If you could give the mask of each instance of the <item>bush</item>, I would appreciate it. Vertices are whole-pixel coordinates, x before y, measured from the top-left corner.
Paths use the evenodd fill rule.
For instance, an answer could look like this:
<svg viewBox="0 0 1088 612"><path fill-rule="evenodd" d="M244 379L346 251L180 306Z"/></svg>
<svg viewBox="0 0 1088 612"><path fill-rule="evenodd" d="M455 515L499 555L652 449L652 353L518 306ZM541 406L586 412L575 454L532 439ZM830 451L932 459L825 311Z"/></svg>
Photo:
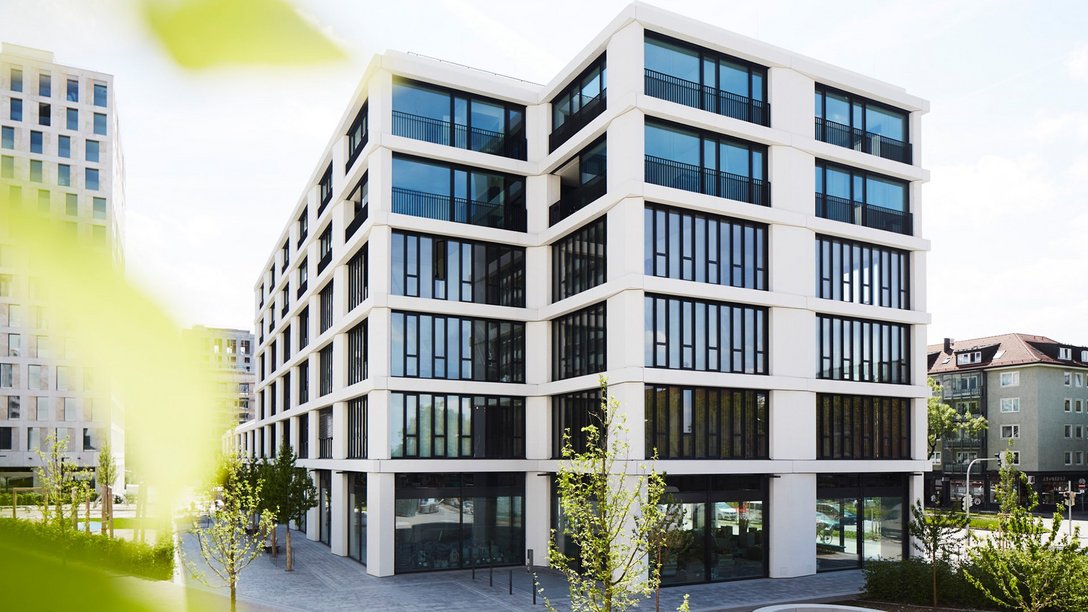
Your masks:
<svg viewBox="0 0 1088 612"><path fill-rule="evenodd" d="M10 519L0 521L0 539L10 538L33 542L38 550L51 551L70 559L80 560L90 565L128 575L157 580L170 580L174 569L174 546L172 538L167 534L163 534L155 545L142 544L121 539L109 539L103 536L35 521Z"/></svg>
<svg viewBox="0 0 1088 612"><path fill-rule="evenodd" d="M40 505L42 498L41 494L32 492L22 492L17 495L17 500L20 506ZM12 492L0 492L0 506L10 506L12 503Z"/></svg>
<svg viewBox="0 0 1088 612"><path fill-rule="evenodd" d="M867 597L875 600L926 606L931 605L932 587L931 565L925 560L914 558L902 561L866 561L864 572L866 579L865 589ZM955 567L942 563L938 567L937 580L939 599L942 606L956 606L983 609L998 609L981 592L967 582L963 574L963 565Z"/></svg>

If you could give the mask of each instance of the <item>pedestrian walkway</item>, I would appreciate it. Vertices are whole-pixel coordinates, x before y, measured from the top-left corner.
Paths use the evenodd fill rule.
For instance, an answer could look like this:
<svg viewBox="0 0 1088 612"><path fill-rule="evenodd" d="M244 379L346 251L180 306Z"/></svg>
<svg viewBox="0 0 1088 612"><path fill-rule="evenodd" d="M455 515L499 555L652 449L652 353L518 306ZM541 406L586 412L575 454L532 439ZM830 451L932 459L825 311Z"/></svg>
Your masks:
<svg viewBox="0 0 1088 612"><path fill-rule="evenodd" d="M240 609L258 612L277 612L287 610L350 610L419 611L423 610L500 612L544 609L542 597L538 597L535 609L532 600L532 581L525 568L477 569L474 581L471 570L461 570L399 575L380 579L367 575L364 566L351 559L332 554L325 545L293 536L295 563L294 572L284 572L285 556L281 553L275 560L265 555L255 560L242 575L239 587ZM798 601L830 601L856 598L862 589L864 578L859 569L786 579L762 579L668 588L662 590L661 610L675 610L688 592L692 611L747 611L761 606ZM565 581L557 572L538 570L541 585L558 609L567 609ZM182 544L189 558L201 562L194 539L186 534ZM178 579L188 586L207 589L186 577ZM655 604L651 598L641 608L652 610Z"/></svg>

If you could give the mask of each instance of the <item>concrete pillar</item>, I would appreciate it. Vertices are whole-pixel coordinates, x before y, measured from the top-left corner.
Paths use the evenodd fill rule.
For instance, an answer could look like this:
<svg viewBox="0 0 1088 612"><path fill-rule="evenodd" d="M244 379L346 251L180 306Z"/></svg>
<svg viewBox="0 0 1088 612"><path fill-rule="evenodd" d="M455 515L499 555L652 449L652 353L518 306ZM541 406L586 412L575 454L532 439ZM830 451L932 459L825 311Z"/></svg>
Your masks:
<svg viewBox="0 0 1088 612"><path fill-rule="evenodd" d="M527 384L542 384L550 381L551 371L551 344L550 325L548 321L530 321L525 324L525 343L527 348L525 358L525 372Z"/></svg>
<svg viewBox="0 0 1088 612"><path fill-rule="evenodd" d="M645 151L644 117L642 111L632 110L621 115L612 120L607 129L607 188L610 193L630 192L639 193L644 179ZM613 95L611 82L614 76L609 69L609 97Z"/></svg>
<svg viewBox="0 0 1088 612"><path fill-rule="evenodd" d="M639 22L631 22L612 35L607 45L606 50L608 56L618 60L608 62L607 87L607 95L610 100L618 99L633 94L643 93L644 75L644 30Z"/></svg>
<svg viewBox="0 0 1088 612"><path fill-rule="evenodd" d="M368 81L368 123L369 141L374 141L382 135L391 134L392 90L392 74L387 70L382 69L375 72Z"/></svg>
<svg viewBox="0 0 1088 612"><path fill-rule="evenodd" d="M532 396L526 398L526 459L551 459L551 402L549 396Z"/></svg>
<svg viewBox="0 0 1088 612"><path fill-rule="evenodd" d="M551 133L551 104L546 102L538 105L531 105L526 108L526 134L531 136L543 134L545 137L533 138L528 138L527 158L534 161L542 159L548 155L548 138L545 136Z"/></svg>
<svg viewBox="0 0 1088 612"><path fill-rule="evenodd" d="M816 474L781 474L770 478L769 505L769 576L773 578L793 577L812 574L816 572L815 541L815 520Z"/></svg>
<svg viewBox="0 0 1088 612"><path fill-rule="evenodd" d="M773 208L791 211L812 216L815 212L815 157L791 146L774 145L769 148L769 178L771 185L771 204ZM809 134L811 138L812 123L809 115Z"/></svg>
<svg viewBox="0 0 1088 612"><path fill-rule="evenodd" d="M347 536L348 532L347 474L342 472L334 471L331 474L331 513L330 536L330 547L332 553L341 556L347 556L348 552Z"/></svg>
<svg viewBox="0 0 1088 612"><path fill-rule="evenodd" d="M607 308L607 370L611 371L622 370L626 368L639 368L643 367L645 350L644 343L645 332L644 309L644 292L640 290L628 290L609 297Z"/></svg>
<svg viewBox="0 0 1088 612"><path fill-rule="evenodd" d="M545 231L549 226L549 206L558 199L558 187L556 187L554 195L552 190L548 189L548 185L553 181L558 183L558 178L551 175L529 175L526 179L527 232L531 235Z"/></svg>
<svg viewBox="0 0 1088 612"><path fill-rule="evenodd" d="M629 453L628 458L632 461L641 461L646 459L645 446L645 388L642 382L626 382L618 384L610 384L608 389L610 397L618 401L619 405L617 415L627 430L626 438L629 444ZM629 468L633 474L637 466L633 465Z"/></svg>
<svg viewBox="0 0 1088 612"><path fill-rule="evenodd" d="M394 562L396 518L395 513L395 474L373 472L368 474L367 487L367 573L374 576L390 576L394 574Z"/></svg>
<svg viewBox="0 0 1088 612"><path fill-rule="evenodd" d="M816 460L816 396L814 392L801 391L771 390L769 399L770 403L769 446L770 458L776 460Z"/></svg>
<svg viewBox="0 0 1088 612"><path fill-rule="evenodd" d="M769 312L770 356L769 371L771 375L810 378L815 376L817 368L815 352L816 316L813 311L801 309L781 307L770 307Z"/></svg>
<svg viewBox="0 0 1088 612"><path fill-rule="evenodd" d="M550 493L550 477L542 476L535 472L526 473L525 498L525 537L526 555L532 549L534 565L539 566L547 566L547 552L550 540L551 514L552 509Z"/></svg>
<svg viewBox="0 0 1088 612"><path fill-rule="evenodd" d="M630 275L641 277L645 270L644 260L645 240L645 207L643 198L625 198L610 210L607 215L607 276L607 280L614 281Z"/></svg>
<svg viewBox="0 0 1088 612"><path fill-rule="evenodd" d="M526 248L525 270L526 276L526 308L532 311L543 307L551 303L551 261L550 246L539 246Z"/></svg>
<svg viewBox="0 0 1088 612"><path fill-rule="evenodd" d="M318 504L307 511L306 520L306 527L305 534L308 540L313 541L318 541L320 536L319 517L320 508ZM319 480L315 471L310 471L308 474L316 489L319 485Z"/></svg>
<svg viewBox="0 0 1088 612"><path fill-rule="evenodd" d="M389 420L388 411L390 391L382 389L372 391L368 394L367 407L367 453L368 459L388 459L392 456L389 441Z"/></svg>
<svg viewBox="0 0 1088 612"><path fill-rule="evenodd" d="M332 442L332 458L337 459L343 459L347 458L348 445L347 402L340 401L334 403L332 407L333 413L333 430L334 434Z"/></svg>
<svg viewBox="0 0 1088 612"><path fill-rule="evenodd" d="M769 249L769 289L774 292L805 296L815 296L816 275L815 268L815 233L809 229L793 226L775 224L770 226L768 231Z"/></svg>
<svg viewBox="0 0 1088 612"><path fill-rule="evenodd" d="M770 67L768 77L768 96L771 107L771 124L774 128L787 131L810 138L814 138L814 118L812 101L815 93L814 80L790 68L780 67Z"/></svg>

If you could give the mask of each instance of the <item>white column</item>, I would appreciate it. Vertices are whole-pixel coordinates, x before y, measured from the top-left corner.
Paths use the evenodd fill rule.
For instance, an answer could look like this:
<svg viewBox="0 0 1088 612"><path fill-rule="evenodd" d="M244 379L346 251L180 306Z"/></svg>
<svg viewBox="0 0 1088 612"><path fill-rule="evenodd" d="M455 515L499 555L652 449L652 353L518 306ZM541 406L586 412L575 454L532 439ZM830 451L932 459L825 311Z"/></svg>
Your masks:
<svg viewBox="0 0 1088 612"><path fill-rule="evenodd" d="M391 134L392 90L392 75L388 70L382 69L374 73L368 82L368 141L374 141L384 134Z"/></svg>
<svg viewBox="0 0 1088 612"><path fill-rule="evenodd" d="M815 522L816 474L782 474L770 479L769 504L769 560L770 578L793 577L812 574L816 571L815 545L816 541Z"/></svg>
<svg viewBox="0 0 1088 612"><path fill-rule="evenodd" d="M546 476L541 476L536 472L526 473L525 513L526 556L531 548L535 566L547 566L547 552L550 539L550 520L552 510L549 484L550 478Z"/></svg>
<svg viewBox="0 0 1088 612"><path fill-rule="evenodd" d="M642 368L644 361L644 292L640 290L627 290L608 298L607 313L607 371L620 371L630 368Z"/></svg>
<svg viewBox="0 0 1088 612"><path fill-rule="evenodd" d="M319 515L320 509L318 504L307 511L306 518L306 536L308 540L314 541L318 541L320 537L319 524ZM315 471L310 471L308 474L315 488L319 485L317 474Z"/></svg>
<svg viewBox="0 0 1088 612"><path fill-rule="evenodd" d="M773 145L769 150L769 164L768 177L771 184L771 204L773 208L791 211L811 216L815 213L815 195L814 156L790 146ZM809 124L811 137L812 124L810 120ZM811 104L808 108L811 114Z"/></svg>
<svg viewBox="0 0 1088 612"><path fill-rule="evenodd" d="M815 88L812 79L790 68L772 66L769 70L768 95L771 108L771 124L774 128L784 130L810 138L814 136L814 122L813 103Z"/></svg>
<svg viewBox="0 0 1088 612"><path fill-rule="evenodd" d="M529 175L526 179L527 232L531 235L545 231L549 226L549 205L559 199L559 176L547 175ZM556 184L554 189L550 188L552 183ZM546 138L540 139L546 143Z"/></svg>
<svg viewBox="0 0 1088 612"><path fill-rule="evenodd" d="M367 397L367 453L368 459L388 459L392 456L389 442L389 426L388 409L390 392L385 389L378 389L370 392Z"/></svg>
<svg viewBox="0 0 1088 612"><path fill-rule="evenodd" d="M332 471L331 476L331 508L330 547L332 553L341 556L347 556L348 550L347 542L348 524L347 489L347 473Z"/></svg>
<svg viewBox="0 0 1088 612"><path fill-rule="evenodd" d="M373 472L368 474L367 487L367 573L374 576L390 576L394 574L394 560L396 519L395 512L395 473L377 473Z"/></svg>
<svg viewBox="0 0 1088 612"><path fill-rule="evenodd" d="M774 460L816 460L816 400L815 393L806 391L770 390L770 433L769 446L770 458Z"/></svg>
<svg viewBox="0 0 1088 612"><path fill-rule="evenodd" d="M629 444L629 453L628 458L633 462L638 462L645 459L645 413L644 406L645 388L642 382L626 382L618 384L610 384L608 389L610 398L615 398L619 404L617 415L623 422L627 430L627 440ZM633 474L637 469L637 465L631 465L628 470Z"/></svg>
<svg viewBox="0 0 1088 612"><path fill-rule="evenodd" d="M631 22L612 35L606 47L608 57L607 92L608 98L612 100L643 92L644 74L644 33L642 25L637 22ZM610 141L609 146L611 155L612 145Z"/></svg>
<svg viewBox="0 0 1088 612"><path fill-rule="evenodd" d="M551 131L551 105L547 102L537 105L531 105L526 108L525 124L527 136L533 136L542 135L538 137L528 137L527 159L532 160L540 160L548 155L548 140L547 136Z"/></svg>
<svg viewBox="0 0 1088 612"><path fill-rule="evenodd" d="M332 421L334 435L332 442L332 458L337 459L342 459L347 458L348 444L348 416L347 403L342 401L340 402L335 402L332 407Z"/></svg>
<svg viewBox="0 0 1088 612"><path fill-rule="evenodd" d="M612 120L607 129L608 152L607 159L607 176L608 192L613 193L625 192L640 193L644 177L645 156L644 117L642 111L632 110L621 115ZM609 97L613 96L611 82L614 76L609 70Z"/></svg>
<svg viewBox="0 0 1088 612"><path fill-rule="evenodd" d="M526 459L551 459L551 402L549 396L532 396L526 398ZM533 478L531 474L526 478Z"/></svg>
<svg viewBox="0 0 1088 612"><path fill-rule="evenodd" d="M785 376L803 378L814 378L816 373L815 341L816 329L816 316L813 311L802 309L782 307L770 307L769 313L770 355L770 374L774 376Z"/></svg>
<svg viewBox="0 0 1088 612"><path fill-rule="evenodd" d="M643 198L625 198L610 210L607 215L607 277L608 281L616 281L628 276L642 277L644 273L644 254L645 244L644 231L645 207Z"/></svg>

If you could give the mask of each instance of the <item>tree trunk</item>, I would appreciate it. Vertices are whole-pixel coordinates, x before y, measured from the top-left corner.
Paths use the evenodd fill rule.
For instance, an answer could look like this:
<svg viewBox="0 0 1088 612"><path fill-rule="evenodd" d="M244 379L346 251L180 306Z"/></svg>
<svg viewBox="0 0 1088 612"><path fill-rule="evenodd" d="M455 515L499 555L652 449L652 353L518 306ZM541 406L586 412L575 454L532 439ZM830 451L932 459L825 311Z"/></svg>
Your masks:
<svg viewBox="0 0 1088 612"><path fill-rule="evenodd" d="M229 583L230 589L230 600L231 612L236 612L237 608L236 583L236 579L232 576Z"/></svg>
<svg viewBox="0 0 1088 612"><path fill-rule="evenodd" d="M108 536L111 540L115 537L114 528L114 517L113 510L114 498L111 484L107 484L106 488L107 494L106 502L108 509L108 513L109 529Z"/></svg>
<svg viewBox="0 0 1088 612"><path fill-rule="evenodd" d="M932 596L933 594L932 605L934 610L937 610L938 603L937 582L937 566L936 559L931 560L932 580Z"/></svg>
<svg viewBox="0 0 1088 612"><path fill-rule="evenodd" d="M91 500L90 495L88 490L88 494L85 500L85 512L87 519L85 526L85 532L89 534L91 529L91 523L90 519L91 513Z"/></svg>
<svg viewBox="0 0 1088 612"><path fill-rule="evenodd" d="M270 532L271 540L271 554L272 558L276 558L277 554L277 525L274 524Z"/></svg>
<svg viewBox="0 0 1088 612"><path fill-rule="evenodd" d="M288 522L286 532L286 571L293 571L293 558L291 542L291 533L290 522Z"/></svg>

